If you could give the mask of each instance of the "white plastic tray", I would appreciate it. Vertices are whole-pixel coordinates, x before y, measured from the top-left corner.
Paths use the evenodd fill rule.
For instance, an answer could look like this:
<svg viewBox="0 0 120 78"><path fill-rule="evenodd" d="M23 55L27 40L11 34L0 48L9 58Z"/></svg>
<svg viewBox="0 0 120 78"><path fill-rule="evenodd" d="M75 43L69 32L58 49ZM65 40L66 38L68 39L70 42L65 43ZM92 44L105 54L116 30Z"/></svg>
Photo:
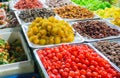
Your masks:
<svg viewBox="0 0 120 78"><path fill-rule="evenodd" d="M30 41L27 35L28 27L29 24L25 24L27 25L22 25L22 29L26 38L28 43L31 48L40 48L54 46L59 45L61 44L57 44L45 45L37 45L31 42ZM80 43L84 42L84 40L82 36L80 36L77 32L74 38L74 41L70 43ZM65 44L70 44L68 43L62 43Z"/></svg>
<svg viewBox="0 0 120 78"><path fill-rule="evenodd" d="M16 74L20 74L34 72L34 65L32 60L31 59L30 51L29 50L26 44L26 42L25 42L23 37L21 33L16 31L17 32L11 32L15 30L11 29L9 29L4 31L7 31L5 32L0 31L1 33L0 34L0 38L4 38L2 39L6 40L11 43L15 40L17 39L20 40L21 43L27 57L27 60L26 61L22 61L9 64L0 65L0 76L4 76Z"/></svg>
<svg viewBox="0 0 120 78"><path fill-rule="evenodd" d="M111 39L120 38L120 34L117 36L111 36L103 38L96 39L90 38L83 36L82 36L84 39L84 41L89 42L98 41L102 40L106 40ZM114 25L110 23L105 20L97 19L97 21L101 21L106 22L106 24L112 28L116 29L120 31L120 27ZM78 23L76 22L72 22L71 24ZM84 20L87 21L89 20Z"/></svg>
<svg viewBox="0 0 120 78"><path fill-rule="evenodd" d="M41 76L44 78L49 78L49 76L40 58L37 53L37 51L40 49L35 49L34 52L35 59L36 59L39 70L40 73L41 71ZM108 62L116 71L120 72L119 68L113 64L102 54L95 48L90 44L89 43L86 45L90 46L90 48L94 49L94 51L104 59L107 61L108 61ZM72 45L79 45L81 43L76 43L78 44L69 44ZM56 47L55 45L54 47ZM51 46L50 48L52 48Z"/></svg>
<svg viewBox="0 0 120 78"><path fill-rule="evenodd" d="M19 10L13 12L15 13L17 19L18 19L19 24L21 24L22 25L32 23L30 22L24 22L21 18L20 20L19 15L21 11ZM59 17L55 15L55 18L60 19Z"/></svg>
<svg viewBox="0 0 120 78"><path fill-rule="evenodd" d="M27 24L27 23L23 21L23 20L19 18L19 15L21 11L19 10L15 11L14 12L19 23L19 24L24 25L22 24ZM28 23L30 23L29 21Z"/></svg>
<svg viewBox="0 0 120 78"><path fill-rule="evenodd" d="M83 20L88 20L99 19L99 17L98 16L94 14L94 17L92 18L84 18L72 19L63 18L61 17L57 14L60 18L66 21L70 22Z"/></svg>
<svg viewBox="0 0 120 78"><path fill-rule="evenodd" d="M105 19L107 22L112 24L112 25L120 27L120 26L116 25L110 21L115 20L113 18L111 19Z"/></svg>

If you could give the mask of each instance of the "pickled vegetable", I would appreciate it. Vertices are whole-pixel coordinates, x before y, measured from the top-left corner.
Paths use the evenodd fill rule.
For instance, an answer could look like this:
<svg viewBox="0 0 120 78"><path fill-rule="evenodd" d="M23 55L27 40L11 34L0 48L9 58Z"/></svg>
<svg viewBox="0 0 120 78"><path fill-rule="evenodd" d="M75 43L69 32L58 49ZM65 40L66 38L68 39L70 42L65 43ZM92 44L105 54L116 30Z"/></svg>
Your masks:
<svg viewBox="0 0 120 78"><path fill-rule="evenodd" d="M7 64L21 61L27 60L27 58L25 54L23 48L22 50L22 46L21 46L19 41L18 40L14 42L14 45L13 43L11 44L6 41L2 39L0 39L0 65L5 64Z"/></svg>

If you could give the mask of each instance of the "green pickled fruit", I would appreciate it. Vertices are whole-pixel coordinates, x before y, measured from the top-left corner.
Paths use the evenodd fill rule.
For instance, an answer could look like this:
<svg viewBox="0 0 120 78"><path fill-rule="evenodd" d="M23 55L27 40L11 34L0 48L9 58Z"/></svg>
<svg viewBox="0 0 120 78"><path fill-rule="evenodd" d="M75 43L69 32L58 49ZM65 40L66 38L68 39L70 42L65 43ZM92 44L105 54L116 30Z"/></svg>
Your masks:
<svg viewBox="0 0 120 78"><path fill-rule="evenodd" d="M35 39L34 38L33 43L38 44L39 44L39 39Z"/></svg>
<svg viewBox="0 0 120 78"><path fill-rule="evenodd" d="M46 44L49 44L49 37L46 36L44 39L46 40Z"/></svg>
<svg viewBox="0 0 120 78"><path fill-rule="evenodd" d="M36 35L38 33L38 29L35 25L32 29L32 32Z"/></svg>
<svg viewBox="0 0 120 78"><path fill-rule="evenodd" d="M38 27L40 26L39 23L36 23L35 26Z"/></svg>
<svg viewBox="0 0 120 78"><path fill-rule="evenodd" d="M49 22L53 22L51 23L56 22L56 19L52 16L48 18Z"/></svg>
<svg viewBox="0 0 120 78"><path fill-rule="evenodd" d="M63 42L67 42L67 39L66 38L62 38L61 41Z"/></svg>
<svg viewBox="0 0 120 78"><path fill-rule="evenodd" d="M61 38L60 37L56 37L54 38L55 44L57 44L61 43Z"/></svg>
<svg viewBox="0 0 120 78"><path fill-rule="evenodd" d="M42 35L39 33L37 34L38 38L41 38Z"/></svg>
<svg viewBox="0 0 120 78"><path fill-rule="evenodd" d="M40 17L36 17L36 19L32 22L39 23L40 20L41 22L42 18Z"/></svg>
<svg viewBox="0 0 120 78"><path fill-rule="evenodd" d="M32 42L33 42L34 38L32 35L30 38L29 36L29 40Z"/></svg>
<svg viewBox="0 0 120 78"><path fill-rule="evenodd" d="M46 29L49 24L49 22L43 22L41 26L43 29Z"/></svg>
<svg viewBox="0 0 120 78"><path fill-rule="evenodd" d="M32 27L36 26L36 23L34 22L31 23L33 24L30 24L29 28L33 28Z"/></svg>
<svg viewBox="0 0 120 78"><path fill-rule="evenodd" d="M58 34L60 37L64 37L64 31L63 30L59 30Z"/></svg>
<svg viewBox="0 0 120 78"><path fill-rule="evenodd" d="M46 44L46 40L44 39L40 39L39 42L40 45L45 45Z"/></svg>
<svg viewBox="0 0 120 78"><path fill-rule="evenodd" d="M68 35L67 42L72 42L74 39L74 35L70 35L69 37Z"/></svg>
<svg viewBox="0 0 120 78"><path fill-rule="evenodd" d="M30 37L30 41L35 41L33 40L39 38L35 35L36 36L32 36Z"/></svg>
<svg viewBox="0 0 120 78"><path fill-rule="evenodd" d="M49 44L54 44L54 36L50 36L49 39Z"/></svg>
<svg viewBox="0 0 120 78"><path fill-rule="evenodd" d="M36 20L34 20L30 26L29 26L27 34L29 38L30 41L36 44L44 45L47 44L58 44L64 42L69 42L69 41L71 42L74 38L74 33L72 29L68 23L63 20L62 21L58 20L53 17L51 17L47 19L36 18ZM70 38L69 35L72 35Z"/></svg>
<svg viewBox="0 0 120 78"><path fill-rule="evenodd" d="M47 36L43 35L39 38L46 39Z"/></svg>
<svg viewBox="0 0 120 78"><path fill-rule="evenodd" d="M59 29L56 27L57 28L53 28L51 31L52 36L53 35L57 35Z"/></svg>
<svg viewBox="0 0 120 78"><path fill-rule="evenodd" d="M34 36L33 35L33 33L31 31L27 33L28 37Z"/></svg>
<svg viewBox="0 0 120 78"><path fill-rule="evenodd" d="M46 35L47 33L48 32L44 29L42 29L40 30L39 31L41 35Z"/></svg>
<svg viewBox="0 0 120 78"><path fill-rule="evenodd" d="M52 29L52 25L48 25L47 28L47 30L49 33Z"/></svg>

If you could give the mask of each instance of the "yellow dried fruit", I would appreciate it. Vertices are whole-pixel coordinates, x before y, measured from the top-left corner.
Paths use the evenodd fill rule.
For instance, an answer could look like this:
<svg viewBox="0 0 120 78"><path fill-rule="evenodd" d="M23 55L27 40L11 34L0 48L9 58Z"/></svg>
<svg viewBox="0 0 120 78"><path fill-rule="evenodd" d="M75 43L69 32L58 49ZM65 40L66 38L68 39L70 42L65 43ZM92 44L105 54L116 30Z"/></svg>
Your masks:
<svg viewBox="0 0 120 78"><path fill-rule="evenodd" d="M29 25L29 26L27 34L29 38L29 40L35 44L45 45L48 44L56 44L68 42L72 42L74 39L74 33L71 26L66 22L62 20L61 22L61 20L57 20L57 19L53 17L48 17L50 18L46 19L37 18L33 21L31 25ZM70 35L73 35L71 36L70 37L69 39L69 34Z"/></svg>

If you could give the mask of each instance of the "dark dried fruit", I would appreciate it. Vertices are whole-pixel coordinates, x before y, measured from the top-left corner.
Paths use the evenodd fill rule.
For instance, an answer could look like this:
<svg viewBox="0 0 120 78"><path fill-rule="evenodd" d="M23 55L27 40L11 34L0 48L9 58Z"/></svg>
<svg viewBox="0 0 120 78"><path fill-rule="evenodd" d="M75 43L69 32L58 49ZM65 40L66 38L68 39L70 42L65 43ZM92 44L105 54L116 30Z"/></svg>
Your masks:
<svg viewBox="0 0 120 78"><path fill-rule="evenodd" d="M104 41L101 41L94 43L94 46L101 52L109 59L113 62L119 67L120 67L120 44L119 44L116 42Z"/></svg>
<svg viewBox="0 0 120 78"><path fill-rule="evenodd" d="M47 18L51 16L55 16L55 14L53 10L45 9L47 8L44 8L40 9L29 9L21 11L21 13L19 15L20 19L21 19L25 22L31 22L32 21L37 17Z"/></svg>
<svg viewBox="0 0 120 78"><path fill-rule="evenodd" d="M20 25L15 15L14 11L10 11L8 12L7 13L7 19L6 20L8 23L6 27L13 27L20 26Z"/></svg>
<svg viewBox="0 0 120 78"><path fill-rule="evenodd" d="M103 38L111 36L116 36L120 34L120 31L116 29L112 28L106 24L107 23L100 21L98 21L94 20L96 21L90 20L92 21L81 21L74 24L73 25L74 28L77 32L83 36L90 38L95 38L93 39L99 38Z"/></svg>

